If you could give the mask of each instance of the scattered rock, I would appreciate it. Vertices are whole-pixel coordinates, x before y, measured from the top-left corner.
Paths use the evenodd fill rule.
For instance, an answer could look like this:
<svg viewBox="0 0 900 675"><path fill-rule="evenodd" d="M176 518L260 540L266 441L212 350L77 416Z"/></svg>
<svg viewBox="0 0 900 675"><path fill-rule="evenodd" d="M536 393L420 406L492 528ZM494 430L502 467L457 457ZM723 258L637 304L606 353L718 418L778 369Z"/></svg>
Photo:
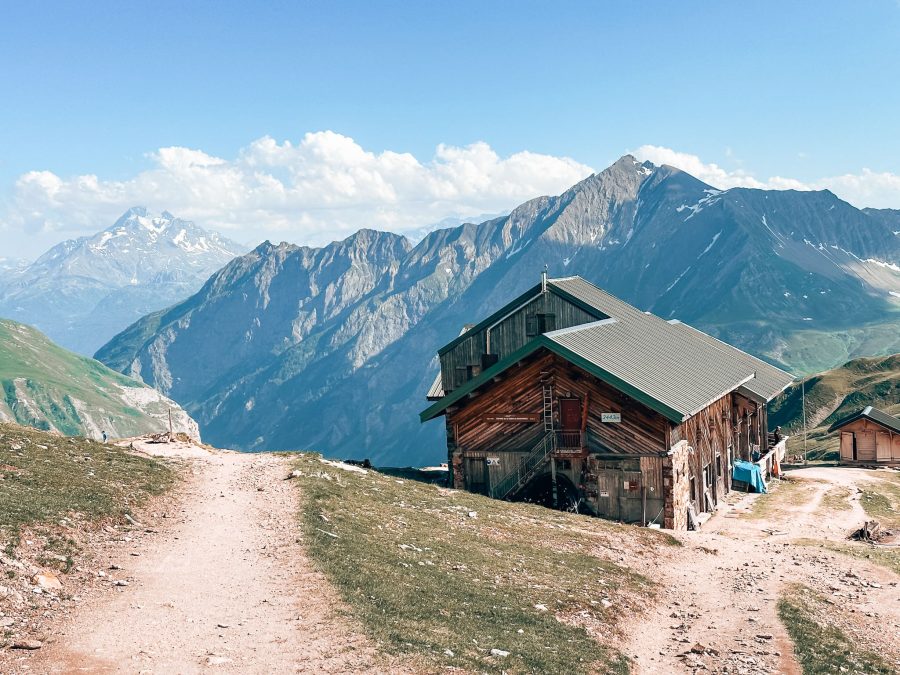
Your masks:
<svg viewBox="0 0 900 675"><path fill-rule="evenodd" d="M288 480L298 478L302 476L302 471L298 470L294 470L287 476L286 480Z"/></svg>
<svg viewBox="0 0 900 675"><path fill-rule="evenodd" d="M451 657L455 656L454 652L453 651L449 649L445 649L444 651L444 655Z"/></svg>
<svg viewBox="0 0 900 675"><path fill-rule="evenodd" d="M477 512L473 511L469 511L467 515L468 515L469 518L476 518L477 516Z"/></svg>
<svg viewBox="0 0 900 675"><path fill-rule="evenodd" d="M55 574L49 571L45 571L34 576L32 580L34 584L43 590L48 591L62 590L62 584Z"/></svg>
<svg viewBox="0 0 900 675"><path fill-rule="evenodd" d="M32 651L41 649L43 645L41 641L35 640L23 640L12 643L11 649L22 650L27 650Z"/></svg>
<svg viewBox="0 0 900 675"><path fill-rule="evenodd" d="M127 587L130 583L126 580L118 580L114 582L114 585L120 587Z"/></svg>
<svg viewBox="0 0 900 675"><path fill-rule="evenodd" d="M500 657L504 657L504 658L509 656L509 652L500 649L492 648L490 652L491 656Z"/></svg>

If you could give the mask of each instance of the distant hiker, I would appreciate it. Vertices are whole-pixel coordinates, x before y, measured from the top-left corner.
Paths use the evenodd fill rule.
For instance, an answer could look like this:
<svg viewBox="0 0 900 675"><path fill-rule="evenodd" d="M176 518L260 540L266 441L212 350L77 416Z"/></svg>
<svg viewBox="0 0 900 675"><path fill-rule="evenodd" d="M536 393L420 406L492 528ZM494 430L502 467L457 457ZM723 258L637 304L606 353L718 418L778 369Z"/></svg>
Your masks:
<svg viewBox="0 0 900 675"><path fill-rule="evenodd" d="M107 432L105 430L101 432L102 442L105 443L107 442L108 438Z"/></svg>

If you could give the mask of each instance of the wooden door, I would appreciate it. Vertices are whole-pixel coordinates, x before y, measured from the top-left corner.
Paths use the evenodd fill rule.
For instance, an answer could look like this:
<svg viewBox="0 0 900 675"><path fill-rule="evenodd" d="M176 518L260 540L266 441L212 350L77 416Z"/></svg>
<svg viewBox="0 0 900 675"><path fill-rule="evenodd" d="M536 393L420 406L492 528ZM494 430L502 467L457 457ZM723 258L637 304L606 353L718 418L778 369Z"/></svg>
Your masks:
<svg viewBox="0 0 900 675"><path fill-rule="evenodd" d="M877 461L891 461L891 435L887 432L879 432L876 433L876 457Z"/></svg>
<svg viewBox="0 0 900 675"><path fill-rule="evenodd" d="M618 485L620 472L616 470L606 469L601 469L598 474L598 514L603 517L611 519L619 519L619 505L618 501L619 494Z"/></svg>
<svg viewBox="0 0 900 675"><path fill-rule="evenodd" d="M862 431L856 432L857 454L857 460L862 461L875 461L876 457L876 440L874 431Z"/></svg>
<svg viewBox="0 0 900 675"><path fill-rule="evenodd" d="M642 472L624 471L620 473L621 480L620 519L626 522L641 522L643 517L642 482Z"/></svg>
<svg viewBox="0 0 900 675"><path fill-rule="evenodd" d="M840 439L840 457L842 461L854 461L853 450L853 445L854 441L852 432L841 432Z"/></svg>
<svg viewBox="0 0 900 675"><path fill-rule="evenodd" d="M569 398L567 399L560 399L559 403L560 407L560 426L563 431L580 431L581 427L582 407L581 400L576 398Z"/></svg>

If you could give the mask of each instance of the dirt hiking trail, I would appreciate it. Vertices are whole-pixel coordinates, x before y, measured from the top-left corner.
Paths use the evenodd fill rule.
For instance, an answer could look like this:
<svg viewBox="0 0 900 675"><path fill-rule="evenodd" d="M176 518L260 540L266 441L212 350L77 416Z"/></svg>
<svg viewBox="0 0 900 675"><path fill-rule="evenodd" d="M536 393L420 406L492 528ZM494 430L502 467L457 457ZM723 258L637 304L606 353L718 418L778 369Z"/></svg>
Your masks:
<svg viewBox="0 0 900 675"><path fill-rule="evenodd" d="M798 539L845 543L847 535L867 518L859 502L858 487L877 477L862 469L836 468L804 468L787 473L795 480L797 499L772 511L754 515L751 505L761 496L730 493L731 506L726 506L697 532L677 533L684 547L674 548L655 561L654 573L665 588L663 600L629 626L630 641L624 652L635 658L635 672L645 675L706 672L750 675L802 673L786 630L777 615L777 602L788 585L798 582L826 595L837 605L849 609L856 618L850 630L871 649L890 655L890 660L900 659L900 576L863 560L852 560L815 546L793 545ZM839 510L823 510L823 498L832 491L844 495L845 505Z"/></svg>
<svg viewBox="0 0 900 675"><path fill-rule="evenodd" d="M182 443L180 447L141 445L137 449L186 459L190 473L185 485L168 505L157 507L167 512L159 533L147 536L131 549L119 547L103 562L109 566L110 588L81 609L33 659L22 659L15 672L84 673L191 673L196 672L273 673L317 672L336 673L371 671L378 663L393 671L340 611L340 602L322 575L314 570L299 544L297 494L292 482L284 480L290 470L287 459L277 455L212 452Z"/></svg>

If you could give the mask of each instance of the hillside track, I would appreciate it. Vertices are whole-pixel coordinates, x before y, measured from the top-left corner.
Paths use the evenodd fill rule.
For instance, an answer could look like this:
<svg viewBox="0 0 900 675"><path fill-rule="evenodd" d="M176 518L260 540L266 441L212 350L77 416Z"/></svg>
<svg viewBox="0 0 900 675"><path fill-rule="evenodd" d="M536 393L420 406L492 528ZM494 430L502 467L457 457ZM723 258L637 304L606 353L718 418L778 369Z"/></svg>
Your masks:
<svg viewBox="0 0 900 675"><path fill-rule="evenodd" d="M653 561L656 577L665 587L663 600L629 626L630 641L624 652L635 659L636 673L651 674L725 672L759 675L766 673L801 673L790 639L777 614L777 601L794 584L801 584L824 594L855 617L851 630L861 642L895 660L900 659L900 631L885 632L885 626L900 627L900 577L889 570L859 559L853 560L813 545L794 545L803 541L845 543L848 535L866 519L856 488L876 479L869 470L831 467L801 469L788 472L800 497L773 510L754 514L753 504L761 495L731 495L731 505L723 508L698 531L677 534L684 545L665 554L665 559ZM828 510L822 501L831 491L848 495L843 509ZM857 577L846 577L851 570Z"/></svg>
<svg viewBox="0 0 900 675"><path fill-rule="evenodd" d="M167 514L174 524L109 554L110 576L127 582L128 586L112 586L77 610L39 653L18 663L21 672L76 673L192 673L197 672L266 673L395 671L341 612L341 603L329 585L304 554L299 526L296 485L284 479L290 473L289 457L270 454L245 454L207 450L188 445L174 446L141 444L140 449L181 458L191 466L187 482Z"/></svg>

